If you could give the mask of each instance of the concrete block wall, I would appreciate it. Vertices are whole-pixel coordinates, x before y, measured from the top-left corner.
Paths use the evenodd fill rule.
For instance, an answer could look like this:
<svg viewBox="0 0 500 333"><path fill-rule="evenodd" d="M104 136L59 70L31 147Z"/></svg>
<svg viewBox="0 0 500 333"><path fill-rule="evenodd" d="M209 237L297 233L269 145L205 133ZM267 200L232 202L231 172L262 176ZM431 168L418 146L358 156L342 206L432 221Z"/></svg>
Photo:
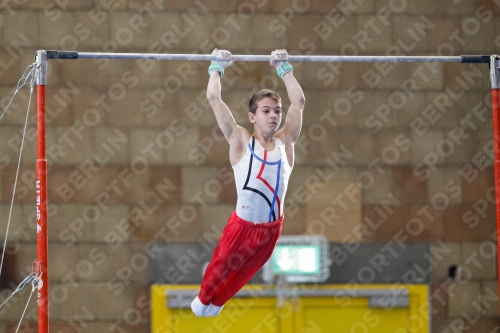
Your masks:
<svg viewBox="0 0 500 333"><path fill-rule="evenodd" d="M149 332L148 285L159 270L173 281L199 277L192 269L210 258L209 243L217 240L235 203L234 181L228 158L228 149L205 98L208 62L114 61L110 60L49 61L47 95L47 153L49 165L49 239L52 331L61 332ZM414 253L425 253L430 271L425 280L432 284L432 332L493 332L497 329L498 313L490 85L487 66L443 63L350 63L334 64L296 63L294 72L307 97L302 134L296 145L296 162L285 204L284 234L325 234L332 244L361 244L363 250L351 254L344 265L364 254L382 255L390 262L383 245L396 244L422 252L403 251L381 274L398 280L398 260L418 262ZM102 52L209 53L215 46L239 54L267 54L278 48L287 48L291 54L428 55L496 54L500 45L500 2L481 0L435 1L379 0L290 1L242 0L151 1L119 0L51 1L7 0L0 3L0 105L5 109L19 80L39 48ZM9 233L16 252L17 283L29 273L36 254L34 163L36 156L36 123L32 99ZM255 90L265 87L279 91L286 109L289 103L284 86L268 64L244 62L227 69L223 82L223 97L239 123L247 127L247 99ZM30 90L22 89L0 122L0 209L6 226ZM25 291L0 312L0 332L14 332L29 292ZM180 255L197 253L168 267L151 267L165 245ZM26 329L37 327L34 301L28 309ZM331 281L354 278L358 264L351 264L352 276L333 276ZM3 300L10 290L1 290ZM7 234L3 227L0 240Z"/></svg>

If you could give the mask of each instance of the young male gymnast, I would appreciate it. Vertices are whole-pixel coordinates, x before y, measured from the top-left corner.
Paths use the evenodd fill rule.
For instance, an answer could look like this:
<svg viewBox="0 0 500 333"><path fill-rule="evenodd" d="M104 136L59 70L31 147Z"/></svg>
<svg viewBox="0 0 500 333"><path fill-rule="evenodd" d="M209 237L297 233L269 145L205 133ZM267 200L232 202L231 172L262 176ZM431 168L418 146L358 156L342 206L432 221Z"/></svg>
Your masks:
<svg viewBox="0 0 500 333"><path fill-rule="evenodd" d="M283 79L291 104L287 112L283 128L279 129L282 116L281 98L276 92L265 89L254 94L250 100L248 117L253 126L253 134L237 124L230 110L221 98L221 78L224 74L224 69L235 62L229 51L215 49L212 54L218 60L212 61L208 71L210 76L207 88L207 98L214 112L217 122L229 145L229 158L234 172L237 194L237 204L236 209L229 218L228 223L224 229L203 277L198 296L191 303L192 310L196 316L214 316L220 313L224 304L246 284L250 279L269 259L275 247L281 232L283 221L283 205L289 177L294 163L294 145L300 134L305 97L301 88L293 74L293 69L288 60L287 50L276 50L271 53L272 58L270 64L275 67L278 75Z"/></svg>

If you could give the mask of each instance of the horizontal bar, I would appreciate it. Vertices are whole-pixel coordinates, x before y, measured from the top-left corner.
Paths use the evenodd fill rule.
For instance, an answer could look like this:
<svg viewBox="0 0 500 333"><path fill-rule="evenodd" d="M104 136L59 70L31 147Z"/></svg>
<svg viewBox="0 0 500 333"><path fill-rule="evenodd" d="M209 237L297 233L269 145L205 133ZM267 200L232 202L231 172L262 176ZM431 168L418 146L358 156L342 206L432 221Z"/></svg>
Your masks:
<svg viewBox="0 0 500 333"><path fill-rule="evenodd" d="M490 63L490 56L480 55L448 56L369 56L316 55L318 56L310 55L306 56L300 55L290 55L287 59L291 62L445 62L468 63ZM207 54L166 54L144 53L111 53L89 52L65 51L47 51L47 59L119 59L123 60L130 59L171 60L182 60L205 61L215 60L214 56ZM271 61L271 55L232 55L238 61Z"/></svg>
<svg viewBox="0 0 500 333"><path fill-rule="evenodd" d="M408 308L410 305L410 301L408 297L370 297L368 301L369 307L370 308L381 308L385 309L400 308Z"/></svg>
<svg viewBox="0 0 500 333"><path fill-rule="evenodd" d="M298 56L290 55L287 59L291 62L462 62L461 56L448 57L428 56ZM88 58L127 59L143 59L166 60L183 60L206 61L214 60L213 55L195 54L153 54L131 53L101 53L79 52L78 55L79 58ZM271 60L271 55L232 55L238 61L265 61L267 62Z"/></svg>
<svg viewBox="0 0 500 333"><path fill-rule="evenodd" d="M368 298L370 306L375 307L407 307L409 304L409 290L400 288L391 289L389 288L385 289L379 288L370 289L348 290L339 289L339 290L318 289L306 290L286 288L280 291L276 289L248 290L240 290L232 297L237 298L272 297L277 297L280 292L287 298L300 297L327 297ZM189 308L191 302L198 294L198 290L186 289L175 289L166 291L167 308Z"/></svg>
<svg viewBox="0 0 500 333"><path fill-rule="evenodd" d="M400 288L384 288L362 289L350 290L352 289L310 289L312 290L302 289L297 290L289 288L285 288L283 291L289 295L292 295L306 297L400 297L409 295L408 289ZM244 289L237 292L234 297L245 298L258 296L263 297L275 296L277 292L277 289L266 289L244 290ZM192 298L197 296L198 292L197 290L187 289L172 289L166 291L167 298L168 297L180 299L181 298Z"/></svg>
<svg viewBox="0 0 500 333"><path fill-rule="evenodd" d="M74 51L64 51L48 50L47 52L46 50L47 58L48 59L65 59L63 60L72 59L77 59L78 57L78 52Z"/></svg>

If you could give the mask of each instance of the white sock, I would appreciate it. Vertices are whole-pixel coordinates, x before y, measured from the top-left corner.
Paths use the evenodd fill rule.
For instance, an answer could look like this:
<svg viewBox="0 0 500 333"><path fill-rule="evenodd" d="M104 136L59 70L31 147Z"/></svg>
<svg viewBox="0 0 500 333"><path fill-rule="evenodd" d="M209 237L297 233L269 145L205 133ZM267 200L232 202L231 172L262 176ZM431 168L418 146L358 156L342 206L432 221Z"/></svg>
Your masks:
<svg viewBox="0 0 500 333"><path fill-rule="evenodd" d="M210 304L208 309L206 310L205 315L207 317L215 316L219 314L221 311L223 307L224 306L216 306L212 304Z"/></svg>
<svg viewBox="0 0 500 333"><path fill-rule="evenodd" d="M191 308L194 314L199 317L204 316L207 311L207 310L209 307L209 305L204 305L197 296L191 303Z"/></svg>

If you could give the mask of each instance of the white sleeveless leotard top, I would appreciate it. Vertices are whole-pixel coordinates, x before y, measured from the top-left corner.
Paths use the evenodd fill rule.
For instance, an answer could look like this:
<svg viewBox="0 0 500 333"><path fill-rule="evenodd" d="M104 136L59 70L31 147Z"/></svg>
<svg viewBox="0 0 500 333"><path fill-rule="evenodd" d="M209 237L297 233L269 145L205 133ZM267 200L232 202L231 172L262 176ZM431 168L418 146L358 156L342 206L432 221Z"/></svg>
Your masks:
<svg viewBox="0 0 500 333"><path fill-rule="evenodd" d="M254 137L251 137L244 156L233 168L238 197L237 201L236 214L241 218L245 220L257 223L263 223L275 221L283 215L283 206L289 178L291 172L284 146L280 139L274 138L275 142L275 148L271 151L266 151Z"/></svg>

